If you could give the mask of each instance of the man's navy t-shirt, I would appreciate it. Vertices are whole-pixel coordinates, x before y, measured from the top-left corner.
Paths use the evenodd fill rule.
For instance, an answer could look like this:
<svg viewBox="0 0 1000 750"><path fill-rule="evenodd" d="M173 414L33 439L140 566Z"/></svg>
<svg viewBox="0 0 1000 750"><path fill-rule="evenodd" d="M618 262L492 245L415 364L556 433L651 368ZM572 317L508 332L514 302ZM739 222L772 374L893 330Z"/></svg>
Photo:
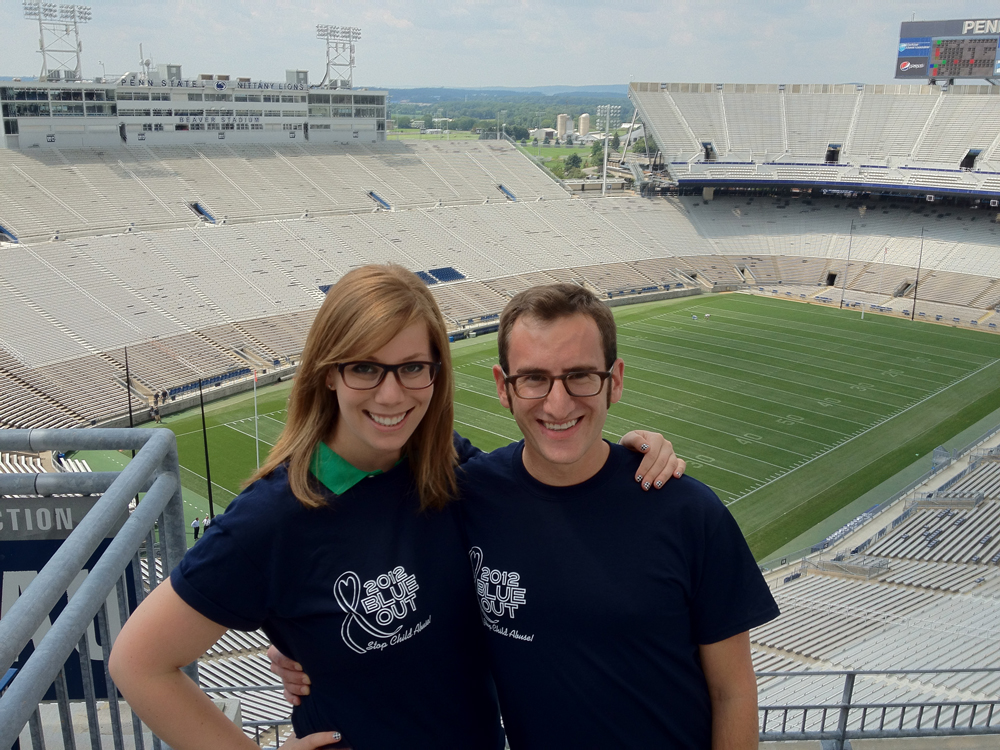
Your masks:
<svg viewBox="0 0 1000 750"><path fill-rule="evenodd" d="M612 445L606 465L589 481L570 487L552 487L538 482L523 468L521 442L471 459L459 469L463 509L484 624L488 630L491 664L509 742L513 750L588 747L708 748L711 744L711 707L697 645L716 643L774 618L779 611L731 514L708 487L689 477L671 480L657 494L645 493L633 479L642 456Z"/></svg>
<svg viewBox="0 0 1000 750"><path fill-rule="evenodd" d="M409 748L462 748L496 750L504 745L464 543L455 509L420 512L409 464L405 460L389 472L363 480L339 496L325 493L328 505L308 510L291 494L284 466L250 486L214 522L171 575L172 586L185 602L215 623L242 630L262 629L283 653L301 663L311 679L311 695L293 710L293 726L299 738L317 731L342 731L342 744L359 750Z"/></svg>

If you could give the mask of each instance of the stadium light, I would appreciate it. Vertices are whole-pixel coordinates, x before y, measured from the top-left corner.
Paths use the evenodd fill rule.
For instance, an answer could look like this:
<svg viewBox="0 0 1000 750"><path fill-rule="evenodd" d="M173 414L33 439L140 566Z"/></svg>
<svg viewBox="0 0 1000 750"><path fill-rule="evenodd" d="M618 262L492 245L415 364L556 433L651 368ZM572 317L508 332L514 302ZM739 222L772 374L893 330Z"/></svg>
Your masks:
<svg viewBox="0 0 1000 750"><path fill-rule="evenodd" d="M332 25L328 24L316 24L316 37L326 42L327 52L326 74L320 84L320 88L353 88L353 71L355 63L355 43L361 39L361 29L357 27Z"/></svg>
<svg viewBox="0 0 1000 750"><path fill-rule="evenodd" d="M42 80L48 79L51 71L66 71L74 81L82 78L82 66L81 59L82 47L79 36L79 24L91 22L92 18L92 8L88 6L69 4L60 5L55 3L36 0L23 0L23 14L25 19L37 21L39 25L39 45L43 60L40 76Z"/></svg>

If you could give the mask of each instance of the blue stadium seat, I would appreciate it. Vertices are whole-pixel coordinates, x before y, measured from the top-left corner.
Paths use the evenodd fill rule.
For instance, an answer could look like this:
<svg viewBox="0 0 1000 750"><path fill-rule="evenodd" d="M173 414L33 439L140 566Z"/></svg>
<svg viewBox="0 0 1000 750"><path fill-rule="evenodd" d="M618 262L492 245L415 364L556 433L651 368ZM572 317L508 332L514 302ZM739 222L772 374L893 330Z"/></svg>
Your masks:
<svg viewBox="0 0 1000 750"><path fill-rule="evenodd" d="M444 282L462 280L467 277L453 267L444 267L440 268L429 269L428 273L430 274L438 280Z"/></svg>

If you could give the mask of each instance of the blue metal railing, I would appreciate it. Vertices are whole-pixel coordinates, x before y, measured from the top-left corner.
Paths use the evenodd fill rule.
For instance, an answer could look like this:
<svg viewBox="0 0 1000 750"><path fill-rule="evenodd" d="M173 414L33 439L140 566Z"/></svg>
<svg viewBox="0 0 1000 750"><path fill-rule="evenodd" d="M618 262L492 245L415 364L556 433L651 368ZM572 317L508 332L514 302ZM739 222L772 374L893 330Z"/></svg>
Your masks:
<svg viewBox="0 0 1000 750"><path fill-rule="evenodd" d="M367 195L381 207L385 210L392 211L392 206L385 199L380 196L374 191L368 191Z"/></svg>
<svg viewBox="0 0 1000 750"><path fill-rule="evenodd" d="M0 224L0 237L6 237L10 242L15 243L19 243L19 239L13 232L13 231L7 228Z"/></svg>
<svg viewBox="0 0 1000 750"><path fill-rule="evenodd" d="M208 209L199 202L196 202L191 205L195 212L211 223L216 224L217 222L214 216L208 210Z"/></svg>

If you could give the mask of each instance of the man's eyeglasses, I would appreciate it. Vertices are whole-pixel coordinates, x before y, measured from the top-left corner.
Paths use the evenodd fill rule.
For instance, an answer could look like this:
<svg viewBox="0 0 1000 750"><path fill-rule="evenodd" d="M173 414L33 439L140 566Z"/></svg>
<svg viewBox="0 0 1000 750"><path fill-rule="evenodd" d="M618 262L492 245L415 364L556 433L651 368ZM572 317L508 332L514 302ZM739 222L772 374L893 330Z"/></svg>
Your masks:
<svg viewBox="0 0 1000 750"><path fill-rule="evenodd" d="M517 396L523 399L538 399L545 398L551 391L554 381L561 380L565 389L570 396L579 397L587 397L594 396L600 393L607 378L611 376L612 371L575 371L556 376L543 373L528 373L509 376L504 373L504 380L506 384L510 385Z"/></svg>
<svg viewBox="0 0 1000 750"><path fill-rule="evenodd" d="M393 373L401 387L412 390L424 389L432 385L441 367L441 363L427 362L408 362L392 365L380 363L360 361L356 362L338 363L337 368L345 385L353 390L368 390L376 388L381 384L389 372Z"/></svg>

